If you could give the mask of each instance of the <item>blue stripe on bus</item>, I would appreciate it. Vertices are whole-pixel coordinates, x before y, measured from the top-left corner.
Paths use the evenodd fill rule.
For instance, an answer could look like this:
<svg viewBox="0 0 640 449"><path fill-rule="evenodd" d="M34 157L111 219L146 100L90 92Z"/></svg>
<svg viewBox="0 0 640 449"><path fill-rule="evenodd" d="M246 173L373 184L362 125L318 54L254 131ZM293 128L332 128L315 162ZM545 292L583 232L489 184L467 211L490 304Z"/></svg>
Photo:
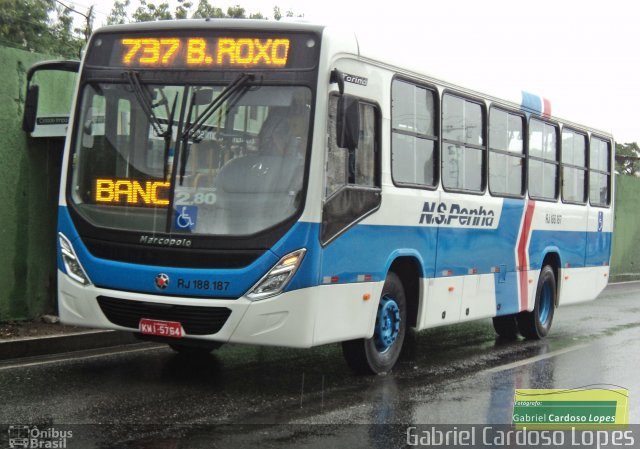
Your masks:
<svg viewBox="0 0 640 449"><path fill-rule="evenodd" d="M501 273L503 272L494 274L496 304L499 309L495 311L497 315L506 315L518 313L520 312L520 304L518 300L519 280L519 272L513 272Z"/></svg>
<svg viewBox="0 0 640 449"><path fill-rule="evenodd" d="M321 279L327 277L338 276L340 282L357 282L357 275L371 275L373 280L379 281L384 279L393 257L408 255L416 256L422 263L422 277L429 278L435 276L435 258L438 229L434 227L382 226L377 225L358 225L349 230L331 243L325 248L322 257Z"/></svg>
<svg viewBox="0 0 640 449"><path fill-rule="evenodd" d="M402 255L416 254L423 263L423 277L442 277L445 272L447 276L457 276L468 275L470 267L476 269L478 275L491 273L493 267L502 266L509 272L516 272L515 249L517 236L500 234L500 229L492 231L473 229L440 229L438 238L445 242L436 249L435 242L438 228L403 227L368 225L358 225L345 233L324 250L321 277L338 276L340 282L354 282L358 274L372 274L379 280L383 279L390 264L390 255L399 248ZM529 247L529 268L539 270L545 257L550 251L558 251L563 267L578 268L588 266L601 266L608 261L611 238L611 233L593 233L562 231L533 231ZM587 238L594 243L589 248L589 263L585 263L586 245Z"/></svg>
<svg viewBox="0 0 640 449"><path fill-rule="evenodd" d="M533 230L529 246L529 265L530 269L537 270L541 269L544 258L548 252L555 250L561 255L561 260L563 267L568 266L577 268L584 267L585 262L586 242L586 232L554 231L539 231Z"/></svg>
<svg viewBox="0 0 640 449"><path fill-rule="evenodd" d="M541 115L543 111L543 105L541 97L537 95L528 92L522 91L522 98L521 109L525 112Z"/></svg>
<svg viewBox="0 0 640 449"><path fill-rule="evenodd" d="M356 225L323 249L319 244L320 224L299 222L269 251L250 266L240 270L215 270L144 266L98 259L90 255L79 239L65 207L59 208L59 230L71 240L82 263L92 281L97 285L109 288L150 293L210 297L240 297L285 254L306 247L308 254L286 291L321 285L333 277L336 283L349 283L361 281L360 275L369 275L371 281L383 281L392 261L398 256L414 256L421 264L423 278L450 276L469 275L469 268L475 268L477 274L488 274L498 265L501 272L495 274L497 303L502 305L499 314L518 312L518 283L516 267L516 244L525 201L504 199L499 227L494 230L415 226ZM547 251L558 248L563 268L568 263L573 267L600 266L608 262L611 245L611 233L597 232L591 233L579 232L534 230L529 245L530 269L539 269ZM174 279L196 280L214 278L231 282L231 288L224 293L177 290L177 281L170 284L169 289L160 291L155 288L154 279L159 272L164 272Z"/></svg>
<svg viewBox="0 0 640 449"><path fill-rule="evenodd" d="M504 265L508 272L516 270L516 246L519 228L525 204L523 200L504 199L498 228L494 230L484 229L440 228L436 269L436 277L448 270L452 270L452 275L467 275L470 268L475 268L479 274L490 273L495 266Z"/></svg>
<svg viewBox="0 0 640 449"><path fill-rule="evenodd" d="M613 236L611 232L592 232L587 233L586 252L587 252L585 264L586 267L602 266L609 263L612 246L612 238Z"/></svg>
<svg viewBox="0 0 640 449"><path fill-rule="evenodd" d="M101 259L92 256L78 235L72 223L66 207L59 207L58 229L69 238L80 261L91 281L98 287L125 291L164 295L222 298L236 298L241 296L252 286L277 262L278 258L271 251L267 251L259 258L250 265L241 269L191 269L171 267L142 265ZM160 290L155 286L155 278L160 272L169 275L170 283L166 289ZM222 282L223 289L218 288L218 282ZM61 259L59 257L59 267L63 267ZM181 288L178 281L182 279ZM188 284L189 288L184 287Z"/></svg>

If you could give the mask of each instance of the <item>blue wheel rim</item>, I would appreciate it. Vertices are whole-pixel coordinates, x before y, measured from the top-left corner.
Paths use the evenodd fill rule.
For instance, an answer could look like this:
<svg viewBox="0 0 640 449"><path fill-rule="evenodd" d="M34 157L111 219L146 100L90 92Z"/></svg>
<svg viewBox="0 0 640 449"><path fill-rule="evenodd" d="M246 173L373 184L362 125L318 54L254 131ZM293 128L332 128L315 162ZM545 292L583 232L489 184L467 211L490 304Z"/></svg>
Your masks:
<svg viewBox="0 0 640 449"><path fill-rule="evenodd" d="M553 293L551 284L549 282L545 282L543 285L541 294L540 298L539 311L539 320L542 325L546 325L550 316L550 312L553 306Z"/></svg>
<svg viewBox="0 0 640 449"><path fill-rule="evenodd" d="M386 352L395 342L399 334L401 319L399 306L393 297L386 295L380 301L377 314L374 334L375 346L379 352Z"/></svg>

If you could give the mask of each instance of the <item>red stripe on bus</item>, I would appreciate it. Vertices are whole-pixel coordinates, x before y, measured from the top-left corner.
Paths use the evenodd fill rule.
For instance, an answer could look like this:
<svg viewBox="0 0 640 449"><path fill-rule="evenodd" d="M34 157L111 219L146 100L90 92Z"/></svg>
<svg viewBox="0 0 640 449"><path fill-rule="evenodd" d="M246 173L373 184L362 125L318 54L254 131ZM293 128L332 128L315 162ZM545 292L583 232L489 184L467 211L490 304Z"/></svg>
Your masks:
<svg viewBox="0 0 640 449"><path fill-rule="evenodd" d="M552 117L551 116L551 104L549 99L543 98L543 117L548 118Z"/></svg>
<svg viewBox="0 0 640 449"><path fill-rule="evenodd" d="M520 311L528 309L528 287L527 282L528 274L527 270L529 269L527 257L527 247L530 237L532 220L535 207L535 201L528 201L523 224L518 246L518 264L520 268L519 274L520 288Z"/></svg>

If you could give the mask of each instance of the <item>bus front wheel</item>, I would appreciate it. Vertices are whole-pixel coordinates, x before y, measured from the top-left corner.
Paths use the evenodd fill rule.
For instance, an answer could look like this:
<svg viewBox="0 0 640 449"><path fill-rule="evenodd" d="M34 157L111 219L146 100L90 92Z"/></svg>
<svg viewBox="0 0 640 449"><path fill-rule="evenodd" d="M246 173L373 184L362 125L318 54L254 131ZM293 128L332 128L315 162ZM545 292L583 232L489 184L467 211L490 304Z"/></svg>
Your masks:
<svg viewBox="0 0 640 449"><path fill-rule="evenodd" d="M345 359L352 370L359 374L378 374L390 371L398 360L402 347L406 331L406 319L407 313L405 293L401 279L394 273L390 271L385 281L379 302L373 336L368 339L360 339L343 342L342 346Z"/></svg>
<svg viewBox="0 0 640 449"><path fill-rule="evenodd" d="M557 292L555 275L553 269L546 264L541 271L537 286L534 310L530 312L526 311L520 313L517 317L518 327L522 336L528 339L540 339L545 337L549 332L553 319L556 301Z"/></svg>

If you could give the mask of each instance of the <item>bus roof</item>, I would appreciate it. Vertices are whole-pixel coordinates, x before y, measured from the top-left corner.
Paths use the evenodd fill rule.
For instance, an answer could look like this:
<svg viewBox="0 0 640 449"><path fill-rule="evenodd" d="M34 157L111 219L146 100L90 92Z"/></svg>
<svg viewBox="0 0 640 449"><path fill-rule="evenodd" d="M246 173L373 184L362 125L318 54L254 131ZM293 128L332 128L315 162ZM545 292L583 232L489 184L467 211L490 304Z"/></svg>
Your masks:
<svg viewBox="0 0 640 449"><path fill-rule="evenodd" d="M543 98L525 91L493 94L483 89L475 89L463 86L463 84L444 80L449 76L436 76L413 60L407 62L375 42L341 28L314 23L298 19L276 21L255 19L227 19L188 19L142 22L102 27L95 31L96 35L109 32L150 31L202 29L252 30L257 29L290 32L312 32L324 35L324 39L329 39L335 43L347 46L340 50L347 54L352 53L354 57L372 64L411 78L419 79L475 97L485 99L529 113L538 114L572 127L596 132L605 136L611 136L611 133L563 119L555 115L545 114L545 108L549 103ZM541 110L536 110L536 104L541 105Z"/></svg>
<svg viewBox="0 0 640 449"><path fill-rule="evenodd" d="M301 21L274 21L254 19L230 19L194 19L164 20L149 22L142 22L102 27L95 31L95 34L110 32L145 31L178 30L217 28L221 28L233 30L253 30L257 29L266 30L276 30L292 32L301 31L322 32L325 26Z"/></svg>

